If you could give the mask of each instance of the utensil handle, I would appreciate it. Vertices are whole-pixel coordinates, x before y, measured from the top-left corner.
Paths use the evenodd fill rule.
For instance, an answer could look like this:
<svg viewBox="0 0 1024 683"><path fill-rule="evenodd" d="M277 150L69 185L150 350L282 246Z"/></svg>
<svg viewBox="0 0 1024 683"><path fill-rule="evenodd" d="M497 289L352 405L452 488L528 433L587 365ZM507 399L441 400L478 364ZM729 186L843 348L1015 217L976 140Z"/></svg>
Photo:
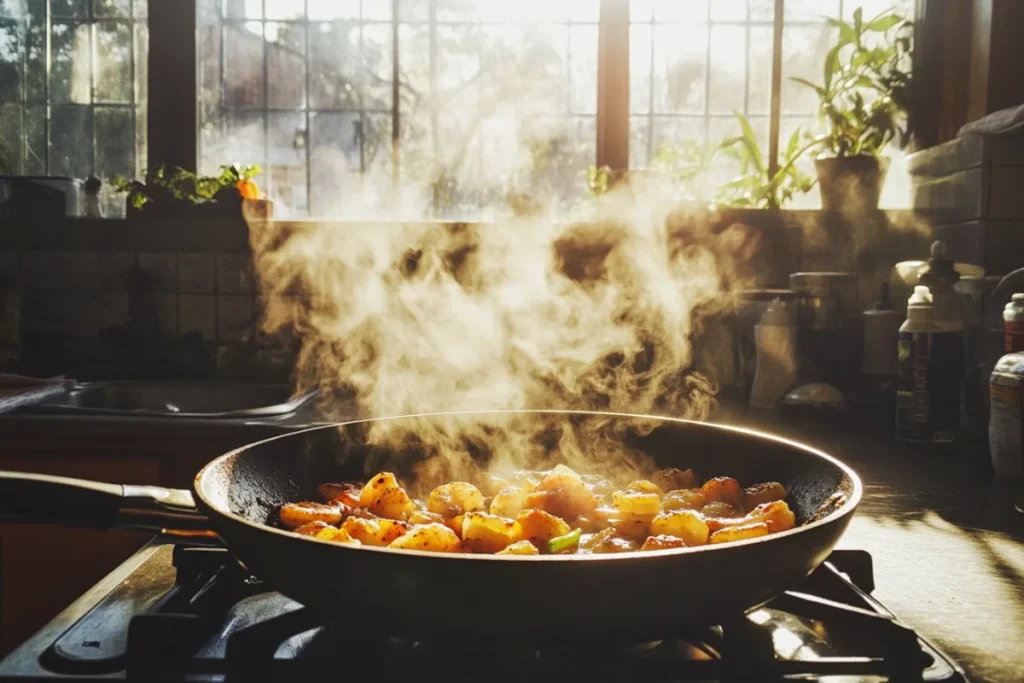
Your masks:
<svg viewBox="0 0 1024 683"><path fill-rule="evenodd" d="M190 492L153 486L122 485L40 474L0 471L0 523L47 523L73 527L104 530L116 527L152 532L170 530L204 530L208 528L208 519L197 510Z"/></svg>

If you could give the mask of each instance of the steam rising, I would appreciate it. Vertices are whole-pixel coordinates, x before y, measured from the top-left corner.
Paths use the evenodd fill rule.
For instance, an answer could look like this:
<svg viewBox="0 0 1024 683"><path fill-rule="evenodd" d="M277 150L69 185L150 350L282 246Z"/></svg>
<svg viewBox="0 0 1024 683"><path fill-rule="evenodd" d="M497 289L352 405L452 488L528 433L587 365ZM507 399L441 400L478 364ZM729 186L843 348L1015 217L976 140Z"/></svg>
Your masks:
<svg viewBox="0 0 1024 683"><path fill-rule="evenodd" d="M564 408L705 418L712 404L713 382L692 369L692 337L704 313L725 305L724 289L740 285L720 268L713 235L679 229L680 221L643 192L628 189L610 194L592 208L603 221L572 225L536 218L516 218L489 225L252 223L253 246L264 299L267 332L291 332L301 343L296 379L301 388L316 386L329 393L342 388L353 393L364 416L406 415L432 412ZM620 444L612 448L608 424L598 419L570 428L569 421L522 414L375 423L366 439L396 452L414 445L436 456L430 476L463 476L475 458L497 468L526 466L557 444L562 460L585 471L618 467L624 462ZM726 244L735 243L735 233L727 231Z"/></svg>

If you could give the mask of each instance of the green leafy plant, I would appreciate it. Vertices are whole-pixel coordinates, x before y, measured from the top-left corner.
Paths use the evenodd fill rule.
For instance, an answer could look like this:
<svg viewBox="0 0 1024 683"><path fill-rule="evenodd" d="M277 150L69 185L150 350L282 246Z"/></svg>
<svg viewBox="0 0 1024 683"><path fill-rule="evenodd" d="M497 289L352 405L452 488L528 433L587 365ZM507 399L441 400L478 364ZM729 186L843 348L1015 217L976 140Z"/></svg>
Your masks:
<svg viewBox="0 0 1024 683"><path fill-rule="evenodd" d="M708 178L715 159L722 150L722 143L707 142L703 144L695 140L685 139L678 145L664 145L655 152L652 167L667 173L682 189L689 199L707 201L713 198Z"/></svg>
<svg viewBox="0 0 1024 683"><path fill-rule="evenodd" d="M192 206L213 202L234 192L233 198L238 196L238 183L248 181L262 172L261 166L257 164L242 165L221 165L219 175L202 177L179 167L169 171L162 167L146 172L144 180L129 180L119 175L109 180L110 186L117 191L127 193L128 204L134 209L141 210L148 205L166 203L175 203Z"/></svg>
<svg viewBox="0 0 1024 683"><path fill-rule="evenodd" d="M911 77L907 67L912 46L912 22L888 9L868 21L864 21L862 7L854 11L852 24L835 17L826 18L829 24L839 29L838 41L827 52L823 66L823 80L820 85L801 78L790 79L815 91L819 101L819 118L826 131L819 139L822 151L838 157L861 155L879 156L893 139L902 147L908 142L910 133L906 114L910 99Z"/></svg>
<svg viewBox="0 0 1024 683"><path fill-rule="evenodd" d="M798 168L797 163L808 150L821 144L820 138L808 138L799 127L791 135L779 161L778 169L773 173L759 145L754 132L747 118L738 112L733 112L741 128L741 135L726 139L720 145L720 151L739 163L740 175L720 187L718 199L721 203L734 207L778 209L790 202L795 195L808 192L813 188L816 181Z"/></svg>
<svg viewBox="0 0 1024 683"><path fill-rule="evenodd" d="M592 196L599 196L607 193L609 189L610 169L607 165L599 167L592 165L587 168L586 175L586 183L588 191Z"/></svg>

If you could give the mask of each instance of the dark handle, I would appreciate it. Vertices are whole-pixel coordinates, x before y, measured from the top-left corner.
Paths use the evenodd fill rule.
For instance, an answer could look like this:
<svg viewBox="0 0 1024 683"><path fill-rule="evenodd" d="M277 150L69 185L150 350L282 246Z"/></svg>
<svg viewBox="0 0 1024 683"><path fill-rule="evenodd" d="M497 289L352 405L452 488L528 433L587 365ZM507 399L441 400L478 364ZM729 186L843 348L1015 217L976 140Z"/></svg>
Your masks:
<svg viewBox="0 0 1024 683"><path fill-rule="evenodd" d="M115 527L157 532L168 530L203 530L208 528L208 519L196 509L190 492L151 486L122 485L40 474L0 471L0 523L47 523L65 526L103 530Z"/></svg>

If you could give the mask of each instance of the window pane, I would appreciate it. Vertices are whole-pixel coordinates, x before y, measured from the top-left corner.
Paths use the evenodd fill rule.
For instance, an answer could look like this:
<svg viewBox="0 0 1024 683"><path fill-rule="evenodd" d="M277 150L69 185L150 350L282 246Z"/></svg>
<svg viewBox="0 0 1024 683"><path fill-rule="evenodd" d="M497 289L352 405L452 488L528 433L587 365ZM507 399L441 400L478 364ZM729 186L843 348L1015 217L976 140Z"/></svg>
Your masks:
<svg viewBox="0 0 1024 683"><path fill-rule="evenodd" d="M671 146L676 156L697 153L691 143L706 139L712 146L740 132L733 111L747 116L756 133L763 153L767 155L772 86L772 64L775 51L773 31L775 0L631 0L630 89L631 133L630 164L640 168L652 163L660 149ZM836 39L838 32L826 23L824 16L850 16L859 5L867 18L890 9L913 18L914 0L786 0L783 18L781 105L783 146L799 121L813 128L819 103L813 91L790 80L795 76L819 83L825 54ZM725 182L739 170L724 155L718 155L708 181Z"/></svg>
<svg viewBox="0 0 1024 683"><path fill-rule="evenodd" d="M596 89L593 85L597 80L598 29L596 25L572 26L570 33L570 60L571 70L570 79L572 96L571 111L578 113L597 113Z"/></svg>
<svg viewBox="0 0 1024 683"><path fill-rule="evenodd" d="M838 16L840 0L787 0L785 4L784 15L784 22L797 22L802 21L821 22L823 16Z"/></svg>
<svg viewBox="0 0 1024 683"><path fill-rule="evenodd" d="M200 162L200 173L213 175L218 173L221 165L234 163L247 164L254 163L265 164L265 152L266 130L263 112L224 111L216 118L205 121L200 131L200 147L202 151Z"/></svg>
<svg viewBox="0 0 1024 683"><path fill-rule="evenodd" d="M630 122L630 167L638 169L647 168L649 164L649 154L651 121L649 116L632 116Z"/></svg>
<svg viewBox="0 0 1024 683"><path fill-rule="evenodd" d="M137 176L145 156L146 53L149 45L145 22L140 20L140 0L0 0L0 172L14 172L37 175L109 176L115 173Z"/></svg>
<svg viewBox="0 0 1024 683"><path fill-rule="evenodd" d="M708 17L709 0L655 0L654 20L660 22L704 22Z"/></svg>
<svg viewBox="0 0 1024 683"><path fill-rule="evenodd" d="M650 113L651 109L652 53L652 43L653 28L648 24L635 24L631 26L630 39L630 108L632 113Z"/></svg>
<svg viewBox="0 0 1024 683"><path fill-rule="evenodd" d="M245 130L261 138L246 141L245 148L268 156L267 176L260 183L288 215L342 213L372 216L394 215L399 206L410 217L476 216L487 203L504 207L507 194L529 194L533 200L562 205L581 196L586 166L594 162L598 0L403 0L398 4L399 56L398 111L401 202L395 201L392 137L394 54L391 0L309 0L304 4L266 3L266 16L245 11L244 1L225 13L204 4L198 12L202 167L215 168L241 139L227 112L239 109L265 114Z"/></svg>
<svg viewBox="0 0 1024 683"><path fill-rule="evenodd" d="M652 136L652 149L655 154L667 145L677 146L687 140L691 140L702 143L706 137L704 117L654 117Z"/></svg>
<svg viewBox="0 0 1024 683"><path fill-rule="evenodd" d="M91 102L91 32L88 24L54 23L51 28L50 40L51 46L51 67L49 89L49 100L55 103L74 103L87 104Z"/></svg>
<svg viewBox="0 0 1024 683"><path fill-rule="evenodd" d="M771 104L771 93L773 49L773 31L772 27L753 26L749 29L750 33L748 69L748 113L769 115Z"/></svg>
<svg viewBox="0 0 1024 683"><path fill-rule="evenodd" d="M88 17L88 8L89 0L50 0L50 8L53 17L74 18L81 18L83 19Z"/></svg>
<svg viewBox="0 0 1024 683"><path fill-rule="evenodd" d="M224 82L223 91L224 105L230 108L256 108L264 106L264 76L263 72L264 46L262 31L263 25L259 22L225 23L223 31L224 49Z"/></svg>
<svg viewBox="0 0 1024 683"><path fill-rule="evenodd" d="M0 103L20 102L22 98L22 58L23 48L22 44L23 32L18 22L0 21Z"/></svg>
<svg viewBox="0 0 1024 683"><path fill-rule="evenodd" d="M96 107L94 111L95 130L96 172L100 177L111 177L115 175L132 176L135 170L134 154L135 150L133 129L132 110L128 107Z"/></svg>
<svg viewBox="0 0 1024 683"><path fill-rule="evenodd" d="M298 109L305 105L305 82L306 46L305 25L300 23L268 23L266 27L267 49L268 105L273 108Z"/></svg>
<svg viewBox="0 0 1024 683"><path fill-rule="evenodd" d="M654 108L656 112L675 113L703 113L706 101L705 93L707 72L708 30L706 23L692 24L672 24L656 25L654 29Z"/></svg>
<svg viewBox="0 0 1024 683"><path fill-rule="evenodd" d="M4 131L0 138L0 175L17 174L22 173L23 161L18 142L23 136L23 107L19 105L0 104L0 131Z"/></svg>
<svg viewBox="0 0 1024 683"><path fill-rule="evenodd" d="M711 28L710 41L710 68L708 88L709 97L708 108L711 113L728 113L732 111L745 111L747 99L747 61L746 57L747 31L743 26L715 26Z"/></svg>
<svg viewBox="0 0 1024 683"><path fill-rule="evenodd" d="M132 0L93 0L93 17L105 17L130 18L132 15Z"/></svg>
<svg viewBox="0 0 1024 683"><path fill-rule="evenodd" d="M92 110L89 106L75 105L51 107L50 120L49 172L53 175L83 178L91 173L91 148L82 141L92 140Z"/></svg>
<svg viewBox="0 0 1024 683"><path fill-rule="evenodd" d="M811 114L817 110L818 101L815 91L790 79L797 77L819 84L822 79L822 66L825 55L836 39L838 32L823 23L816 26L788 26L783 29L783 79L781 95L782 114Z"/></svg>
<svg viewBox="0 0 1024 683"><path fill-rule="evenodd" d="M96 71L95 96L98 101L106 102L131 103L134 91L132 78L134 43L132 24L127 22L101 22L96 25Z"/></svg>
<svg viewBox="0 0 1024 683"><path fill-rule="evenodd" d="M710 6L710 18L715 21L737 21L741 22L747 20L747 14L748 0L714 0Z"/></svg>
<svg viewBox="0 0 1024 683"><path fill-rule="evenodd" d="M773 21L774 13L775 0L749 0L749 5L750 19L753 21Z"/></svg>

